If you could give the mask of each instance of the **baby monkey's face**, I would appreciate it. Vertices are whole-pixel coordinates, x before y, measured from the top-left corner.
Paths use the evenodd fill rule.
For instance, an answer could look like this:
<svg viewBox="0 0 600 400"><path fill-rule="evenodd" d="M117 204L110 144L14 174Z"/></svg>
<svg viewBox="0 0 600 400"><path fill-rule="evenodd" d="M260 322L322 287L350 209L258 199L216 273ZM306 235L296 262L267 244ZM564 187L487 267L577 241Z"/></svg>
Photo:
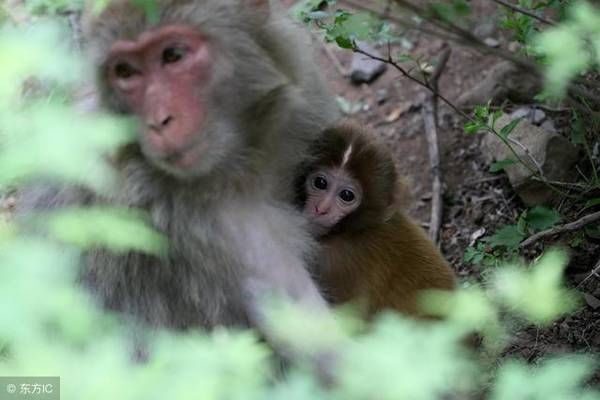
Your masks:
<svg viewBox="0 0 600 400"><path fill-rule="evenodd" d="M311 223L314 233L318 235L322 235L326 233L342 219L357 209L361 203L363 194L361 184L342 168L324 168L317 170L309 175L305 183L305 187L307 198L304 208L304 213Z"/></svg>

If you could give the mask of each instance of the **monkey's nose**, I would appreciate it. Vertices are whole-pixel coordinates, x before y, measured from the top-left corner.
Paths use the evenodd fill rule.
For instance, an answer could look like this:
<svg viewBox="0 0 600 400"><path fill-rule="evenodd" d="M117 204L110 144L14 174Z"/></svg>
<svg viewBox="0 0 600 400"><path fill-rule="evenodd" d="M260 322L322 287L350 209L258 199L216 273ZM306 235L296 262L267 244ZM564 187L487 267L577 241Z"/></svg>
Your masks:
<svg viewBox="0 0 600 400"><path fill-rule="evenodd" d="M328 213L329 209L329 208L325 206L320 208L319 205L316 205L315 207L315 211L317 215L325 215Z"/></svg>
<svg viewBox="0 0 600 400"><path fill-rule="evenodd" d="M148 121L147 124L150 129L154 132L158 134L162 134L167 127L173 122L174 118L173 116L169 115L163 118L162 118L157 121Z"/></svg>

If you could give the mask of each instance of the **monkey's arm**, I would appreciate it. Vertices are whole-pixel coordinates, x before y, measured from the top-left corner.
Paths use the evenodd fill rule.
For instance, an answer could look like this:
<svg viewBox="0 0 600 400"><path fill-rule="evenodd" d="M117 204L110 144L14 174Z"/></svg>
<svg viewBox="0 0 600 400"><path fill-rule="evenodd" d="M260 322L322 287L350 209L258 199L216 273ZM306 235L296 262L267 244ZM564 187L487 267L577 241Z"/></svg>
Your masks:
<svg viewBox="0 0 600 400"><path fill-rule="evenodd" d="M273 297L292 302L300 307L312 316L326 318L334 318L306 268L305 261L315 244L304 228L304 221L299 214L285 206L264 205L264 203L248 209L236 209L237 217L230 213L227 218L236 218L235 223L228 223L227 235L230 241L237 245L237 255L239 262L243 267L242 289L244 293L246 311L251 322L261 330L268 340L285 353L296 353L289 346L282 344L272 326L265 308L266 302ZM306 331L307 335L318 334L312 329Z"/></svg>

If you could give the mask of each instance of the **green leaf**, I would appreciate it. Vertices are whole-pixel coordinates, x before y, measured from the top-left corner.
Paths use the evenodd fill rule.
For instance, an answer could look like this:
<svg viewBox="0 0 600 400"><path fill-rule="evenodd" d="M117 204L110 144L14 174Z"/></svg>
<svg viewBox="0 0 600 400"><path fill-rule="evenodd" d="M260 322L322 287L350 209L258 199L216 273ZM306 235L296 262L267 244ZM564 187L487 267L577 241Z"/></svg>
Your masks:
<svg viewBox="0 0 600 400"><path fill-rule="evenodd" d="M586 235L591 238L596 239L600 239L600 224L598 225L588 225L584 230Z"/></svg>
<svg viewBox="0 0 600 400"><path fill-rule="evenodd" d="M484 129L485 129L485 125L483 125L477 122L470 122L472 121L465 123L464 129L467 134L475 134Z"/></svg>
<svg viewBox="0 0 600 400"><path fill-rule="evenodd" d="M482 262L485 255L483 252L479 251L476 247L470 246L466 249L463 259L465 263L471 263L476 265L481 263Z"/></svg>
<svg viewBox="0 0 600 400"><path fill-rule="evenodd" d="M154 24L158 22L160 18L158 5L157 4L157 0L132 0L133 3L144 11L147 19L149 23Z"/></svg>
<svg viewBox="0 0 600 400"><path fill-rule="evenodd" d="M95 207L73 208L49 213L45 222L51 234L60 240L69 243L85 248L96 247L106 247L117 252L126 252L130 250L135 250L152 254L163 255L167 249L167 243L166 238L151 227L146 221L145 215L139 211L126 209Z"/></svg>
<svg viewBox="0 0 600 400"><path fill-rule="evenodd" d="M567 356L557 357L545 360L536 367L521 361L510 361L501 366L497 374L496 382L490 400L547 400L588 399L598 398L599 393L588 388L585 382L591 377L596 366L596 362L589 356Z"/></svg>
<svg viewBox="0 0 600 400"><path fill-rule="evenodd" d="M480 105L476 106L474 110L474 114L477 119L481 121L487 121L489 114L489 104L487 105Z"/></svg>
<svg viewBox="0 0 600 400"><path fill-rule="evenodd" d="M508 124L501 129L498 133L501 137L505 139L513 132L516 127L520 122L523 118L518 118L513 120Z"/></svg>
<svg viewBox="0 0 600 400"><path fill-rule="evenodd" d="M561 219L561 215L557 211L541 206L537 206L527 211L525 219L526 219L527 224L535 230L543 230L551 227L558 223Z"/></svg>
<svg viewBox="0 0 600 400"><path fill-rule="evenodd" d="M542 325L547 325L560 316L575 309L577 302L573 292L563 287L562 282L563 274L568 260L565 253L554 250L546 253L531 269L527 270L522 267L510 267L498 270L494 280L495 289L503 303L532 322Z"/></svg>
<svg viewBox="0 0 600 400"><path fill-rule="evenodd" d="M507 158L502 160L495 162L491 164L489 170L490 172L495 173L503 170L508 166L515 164L516 163L515 159Z"/></svg>
<svg viewBox="0 0 600 400"><path fill-rule="evenodd" d="M585 203L584 208L590 208L595 206L600 205L600 198L594 198L589 200Z"/></svg>
<svg viewBox="0 0 600 400"><path fill-rule="evenodd" d="M488 244L493 247L505 247L509 249L516 249L520 243L525 238L525 234L519 229L517 225L506 225L500 229L493 235L485 239Z"/></svg>
<svg viewBox="0 0 600 400"><path fill-rule="evenodd" d="M350 38L342 36L336 36L335 40L339 47L345 49L351 49L354 47L354 43Z"/></svg>

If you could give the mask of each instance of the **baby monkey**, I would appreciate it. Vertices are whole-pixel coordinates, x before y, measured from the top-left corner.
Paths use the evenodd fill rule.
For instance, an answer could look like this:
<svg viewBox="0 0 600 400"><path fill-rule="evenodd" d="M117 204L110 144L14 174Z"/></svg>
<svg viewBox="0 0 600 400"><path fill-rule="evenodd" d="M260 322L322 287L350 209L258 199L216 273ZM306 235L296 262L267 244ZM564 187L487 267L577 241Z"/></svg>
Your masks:
<svg viewBox="0 0 600 400"><path fill-rule="evenodd" d="M398 201L403 191L390 153L370 139L365 129L356 123L345 122L326 130L312 148L313 159L300 176L297 183L299 202L314 234L318 237L322 252L316 259L313 273L321 289L331 303L336 304L357 301L366 307L366 313L370 316L384 309L391 309L413 316L424 316L420 310L418 298L421 291L429 289L451 290L456 286L454 273L436 247L417 224L399 210Z"/></svg>

